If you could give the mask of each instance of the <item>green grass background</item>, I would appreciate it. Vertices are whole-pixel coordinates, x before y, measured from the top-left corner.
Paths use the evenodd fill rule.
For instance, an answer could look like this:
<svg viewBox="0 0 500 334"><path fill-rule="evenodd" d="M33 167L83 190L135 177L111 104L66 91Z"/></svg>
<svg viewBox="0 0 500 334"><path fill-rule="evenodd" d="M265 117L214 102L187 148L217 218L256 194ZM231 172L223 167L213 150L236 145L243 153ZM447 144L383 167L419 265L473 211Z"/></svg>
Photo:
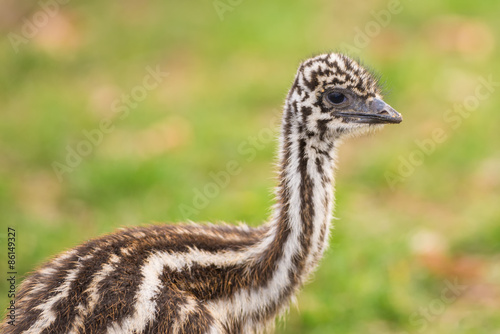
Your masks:
<svg viewBox="0 0 500 334"><path fill-rule="evenodd" d="M349 51L382 74L388 94L385 100L404 115L404 122L374 135L349 141L341 148L336 186L335 226L330 248L312 280L298 296L298 303L276 327L279 333L500 333L500 101L497 88L453 128L443 117L447 111L474 95L481 76L500 83L498 2L444 1L262 1L177 2L171 1L68 1L16 53L9 40L9 33L21 35L23 27L41 8L40 2L4 1L0 16L0 27L3 37L0 43L0 248L0 305L7 306L7 226L17 229L17 275L21 277L52 256L89 239L122 227L156 222L195 221L244 221L255 227L268 217L272 198L275 141L265 136L271 131L299 62L313 54L356 44L361 30L372 34L362 47ZM114 128L60 183L52 167L53 161L64 163L68 145L74 147L85 138L82 131L96 129L102 119L113 119ZM148 66L166 71L170 75L123 119L116 118L110 105L143 81ZM242 170L202 208L185 215L180 210L181 205L193 206L194 193L212 181L210 173L225 170L228 161L236 161ZM436 127L444 130L447 137L393 188L387 183L386 173L397 173L402 161L419 150L415 141L428 141ZM441 297L448 283L457 281L468 288L446 300ZM400 10L380 24L375 17L398 2ZM237 148L242 144L254 148L255 157L251 159ZM219 17L214 5L230 7Z"/></svg>

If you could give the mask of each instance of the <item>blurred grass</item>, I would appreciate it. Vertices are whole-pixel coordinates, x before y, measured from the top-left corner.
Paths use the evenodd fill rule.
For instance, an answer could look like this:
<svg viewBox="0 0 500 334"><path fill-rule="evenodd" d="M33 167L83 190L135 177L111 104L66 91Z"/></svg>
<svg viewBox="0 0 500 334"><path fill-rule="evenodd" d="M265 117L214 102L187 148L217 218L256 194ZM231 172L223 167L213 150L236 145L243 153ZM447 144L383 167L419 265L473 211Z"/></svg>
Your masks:
<svg viewBox="0 0 500 334"><path fill-rule="evenodd" d="M384 1L356 2L242 2L220 20L211 1L192 3L126 1L118 3L91 1L65 4L40 32L15 54L6 35L21 32L23 21L40 9L36 2L6 1L0 17L0 27L6 37L0 43L2 120L0 124L0 197L1 245L4 249L7 225L17 229L17 269L22 276L48 258L85 240L122 227L157 221L244 221L256 226L267 218L272 203L274 140L259 141L254 160L237 148L273 125L300 60L315 53L338 49L343 43L352 45L358 29L364 30L389 3ZM500 249L500 130L500 100L496 91L453 130L443 119L444 112L474 93L480 76L498 81L500 65L498 47L500 2L449 1L433 2L401 1L402 9L359 53L353 52L381 74L390 93L386 100L404 115L405 122L372 136L349 141L341 150L337 187L336 221L329 250L311 283L305 287L277 332L298 333L496 333L500 327ZM170 75L122 120L115 119L115 129L60 183L50 164L65 161L67 144L73 147L84 138L82 131L96 129L102 119L113 118L112 102L141 83L148 67L158 66ZM435 128L443 128L448 136L405 180L391 189L384 174L398 171L399 163L418 148L414 141L428 139ZM205 207L185 216L178 207L192 204L196 192L212 181L209 173L221 171L234 159L242 169ZM447 282L457 279L469 288L455 300L423 322L423 312L439 300ZM0 280L0 305L8 304L6 280ZM0 265L6 273L6 259Z"/></svg>

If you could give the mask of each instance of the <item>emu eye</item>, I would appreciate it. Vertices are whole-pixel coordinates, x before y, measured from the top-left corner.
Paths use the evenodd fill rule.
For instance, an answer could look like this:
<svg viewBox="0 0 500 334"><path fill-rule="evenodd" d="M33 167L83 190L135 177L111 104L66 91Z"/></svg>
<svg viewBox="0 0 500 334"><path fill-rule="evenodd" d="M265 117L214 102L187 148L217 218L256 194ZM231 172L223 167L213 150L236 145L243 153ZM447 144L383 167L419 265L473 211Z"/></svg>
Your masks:
<svg viewBox="0 0 500 334"><path fill-rule="evenodd" d="M329 92L326 97L328 101L332 104L336 105L341 104L347 101L347 97L343 94L339 92Z"/></svg>

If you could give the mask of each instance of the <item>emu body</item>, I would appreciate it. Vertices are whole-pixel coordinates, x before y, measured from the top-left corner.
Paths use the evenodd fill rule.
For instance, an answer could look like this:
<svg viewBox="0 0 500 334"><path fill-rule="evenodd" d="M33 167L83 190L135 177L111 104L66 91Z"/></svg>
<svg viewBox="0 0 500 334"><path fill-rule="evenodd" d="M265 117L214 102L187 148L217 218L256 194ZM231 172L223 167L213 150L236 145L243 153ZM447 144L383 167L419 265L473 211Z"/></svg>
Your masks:
<svg viewBox="0 0 500 334"><path fill-rule="evenodd" d="M342 139L378 128L385 123L399 123L402 117L383 101L376 79L358 63L341 54L325 54L309 59L301 64L285 102L280 136L278 182L276 189L276 203L269 221L260 227L220 225L162 225L127 229L89 241L56 257L27 277L20 287L17 302L16 327L4 321L0 327L2 333L220 333L259 333L272 328L275 317L288 307L290 301L317 265L328 243L333 206L333 175L337 148Z"/></svg>

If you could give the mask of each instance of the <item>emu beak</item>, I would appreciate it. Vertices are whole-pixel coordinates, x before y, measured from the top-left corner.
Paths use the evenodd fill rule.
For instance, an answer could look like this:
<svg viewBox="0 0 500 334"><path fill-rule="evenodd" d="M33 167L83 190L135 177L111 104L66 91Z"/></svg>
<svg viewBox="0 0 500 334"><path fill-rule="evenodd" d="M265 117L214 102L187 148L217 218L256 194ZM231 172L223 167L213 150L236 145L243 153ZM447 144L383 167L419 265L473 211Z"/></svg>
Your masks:
<svg viewBox="0 0 500 334"><path fill-rule="evenodd" d="M369 105L363 108L362 112L352 112L338 113L338 115L342 116L348 120L353 123L378 124L384 124L388 123L397 124L402 122L402 115L395 110L381 99L376 98L371 101Z"/></svg>
<svg viewBox="0 0 500 334"><path fill-rule="evenodd" d="M402 115L399 113L389 105L382 100L378 99L374 99L370 105L370 112L366 115L373 117L376 122L374 123L393 123L397 124L402 122Z"/></svg>

